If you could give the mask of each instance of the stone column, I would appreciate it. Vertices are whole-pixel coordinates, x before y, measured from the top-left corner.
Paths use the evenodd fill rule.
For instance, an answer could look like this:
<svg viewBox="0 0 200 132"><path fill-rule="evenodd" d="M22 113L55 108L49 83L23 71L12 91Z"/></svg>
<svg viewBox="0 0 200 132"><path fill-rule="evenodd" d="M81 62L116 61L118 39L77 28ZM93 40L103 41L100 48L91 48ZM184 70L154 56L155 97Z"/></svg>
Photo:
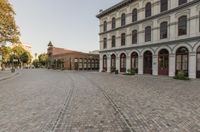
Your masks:
<svg viewBox="0 0 200 132"><path fill-rule="evenodd" d="M194 79L196 78L196 53L194 52L190 53L189 54L189 68L188 66L189 70L189 78Z"/></svg>
<svg viewBox="0 0 200 132"><path fill-rule="evenodd" d="M120 59L117 55L116 57L116 71L117 69L120 73Z"/></svg>
<svg viewBox="0 0 200 132"><path fill-rule="evenodd" d="M104 56L100 55L99 66L99 72L102 72L103 68L103 57Z"/></svg>
<svg viewBox="0 0 200 132"><path fill-rule="evenodd" d="M138 74L141 74L142 76L143 72L143 56L138 56Z"/></svg>
<svg viewBox="0 0 200 132"><path fill-rule="evenodd" d="M176 68L175 67L176 63L175 65L176 59L174 58L176 58L175 54L170 54L169 57L169 75L170 77L174 77L175 75Z"/></svg>
<svg viewBox="0 0 200 132"><path fill-rule="evenodd" d="M126 70L131 69L130 64L131 64L130 60L130 56L127 56L126 59Z"/></svg>
<svg viewBox="0 0 200 132"><path fill-rule="evenodd" d="M107 72L111 72L111 59L110 55L108 55L107 60Z"/></svg>
<svg viewBox="0 0 200 132"><path fill-rule="evenodd" d="M152 67L153 75L158 75L158 55L153 55L153 65L152 63L153 66Z"/></svg>

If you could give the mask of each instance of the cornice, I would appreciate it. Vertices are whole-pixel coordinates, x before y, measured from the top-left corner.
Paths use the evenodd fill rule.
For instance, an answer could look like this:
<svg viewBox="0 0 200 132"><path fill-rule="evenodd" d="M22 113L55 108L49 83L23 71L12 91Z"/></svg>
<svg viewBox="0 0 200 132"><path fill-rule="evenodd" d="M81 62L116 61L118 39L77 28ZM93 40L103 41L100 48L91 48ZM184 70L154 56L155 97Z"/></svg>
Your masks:
<svg viewBox="0 0 200 132"><path fill-rule="evenodd" d="M147 21L160 17L164 15L170 14L171 13L182 9L193 5L199 2L200 2L199 0L196 0L192 1L177 7L166 11L162 12L158 14L144 19L134 22L131 23L124 26L113 29L110 30L105 32L99 33L99 35L101 35L115 31L120 29L127 28L127 27L142 23L146 21Z"/></svg>
<svg viewBox="0 0 200 132"><path fill-rule="evenodd" d="M137 1L135 0L124 0L118 3L113 6L112 6L109 8L101 12L97 15L95 16L98 18L100 18L106 15L107 14L112 12L127 5L133 2L133 1Z"/></svg>
<svg viewBox="0 0 200 132"><path fill-rule="evenodd" d="M149 47L151 47L161 45L171 44L184 42L187 41L193 41L200 40L200 36L195 36L197 37L183 38L185 39L174 40L163 42L153 43L149 44L145 44L139 45L135 44L129 47L123 47L112 49L104 50L98 52L100 53L104 53L117 51L126 50L130 50L138 48Z"/></svg>

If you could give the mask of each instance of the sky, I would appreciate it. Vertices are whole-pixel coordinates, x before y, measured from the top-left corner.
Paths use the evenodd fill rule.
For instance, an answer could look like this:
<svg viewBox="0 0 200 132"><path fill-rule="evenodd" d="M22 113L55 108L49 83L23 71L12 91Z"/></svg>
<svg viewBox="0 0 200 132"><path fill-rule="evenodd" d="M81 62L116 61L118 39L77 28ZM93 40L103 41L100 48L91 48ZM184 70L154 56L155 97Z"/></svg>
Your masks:
<svg viewBox="0 0 200 132"><path fill-rule="evenodd" d="M100 9L105 9L121 1L122 0L10 0L16 13L15 19L20 31L21 35L21 40L23 43L32 45L32 50L33 54L37 53L38 54L46 52L49 41L51 41L55 47L59 47L64 48L86 52L99 49L99 35L98 37L99 29L99 22L96 16Z"/></svg>

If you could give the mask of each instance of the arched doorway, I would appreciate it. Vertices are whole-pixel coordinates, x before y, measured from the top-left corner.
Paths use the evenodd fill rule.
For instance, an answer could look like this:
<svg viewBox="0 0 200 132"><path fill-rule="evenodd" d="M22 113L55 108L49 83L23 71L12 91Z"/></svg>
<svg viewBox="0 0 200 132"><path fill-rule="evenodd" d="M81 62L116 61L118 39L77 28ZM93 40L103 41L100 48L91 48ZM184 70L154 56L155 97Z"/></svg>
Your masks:
<svg viewBox="0 0 200 132"><path fill-rule="evenodd" d="M115 69L116 71L116 58L115 54L112 54L111 57L111 71L112 73Z"/></svg>
<svg viewBox="0 0 200 132"><path fill-rule="evenodd" d="M200 78L200 46L197 50L197 78Z"/></svg>
<svg viewBox="0 0 200 132"><path fill-rule="evenodd" d="M135 73L138 73L138 54L135 52L134 51L131 55L131 69L133 69L137 72Z"/></svg>
<svg viewBox="0 0 200 132"><path fill-rule="evenodd" d="M163 49L159 51L158 58L158 74L161 75L168 75L169 73L169 54L168 50L164 49Z"/></svg>
<svg viewBox="0 0 200 132"><path fill-rule="evenodd" d="M120 72L126 72L126 56L123 52L120 56Z"/></svg>
<svg viewBox="0 0 200 132"><path fill-rule="evenodd" d="M103 57L103 71L107 71L107 56L105 54Z"/></svg>
<svg viewBox="0 0 200 132"><path fill-rule="evenodd" d="M152 74L152 53L150 51L146 51L144 54L144 74Z"/></svg>
<svg viewBox="0 0 200 132"><path fill-rule="evenodd" d="M188 75L188 69L189 55L188 49L184 47L180 47L176 52L176 74L180 71L184 71L186 75L187 77Z"/></svg>

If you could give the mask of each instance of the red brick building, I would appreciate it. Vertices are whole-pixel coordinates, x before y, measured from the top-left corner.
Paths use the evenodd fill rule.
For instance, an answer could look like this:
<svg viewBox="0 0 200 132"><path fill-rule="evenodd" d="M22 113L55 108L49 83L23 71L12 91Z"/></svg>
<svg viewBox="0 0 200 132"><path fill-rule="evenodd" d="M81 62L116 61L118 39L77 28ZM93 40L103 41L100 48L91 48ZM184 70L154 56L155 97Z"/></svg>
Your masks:
<svg viewBox="0 0 200 132"><path fill-rule="evenodd" d="M72 70L98 70L99 68L99 55L97 54L85 53L77 51L69 50L67 49L54 47L52 43L50 42L48 45L48 51L47 51L49 59L48 67L51 68L57 69Z"/></svg>

